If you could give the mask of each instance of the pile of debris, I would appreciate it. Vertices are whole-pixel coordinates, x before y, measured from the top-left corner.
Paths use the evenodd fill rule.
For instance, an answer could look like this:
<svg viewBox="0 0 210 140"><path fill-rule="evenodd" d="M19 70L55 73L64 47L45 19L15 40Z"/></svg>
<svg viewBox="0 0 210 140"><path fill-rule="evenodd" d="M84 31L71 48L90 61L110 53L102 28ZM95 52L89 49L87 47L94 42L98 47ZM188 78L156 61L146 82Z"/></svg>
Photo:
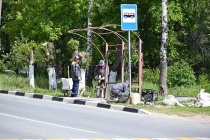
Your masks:
<svg viewBox="0 0 210 140"><path fill-rule="evenodd" d="M142 96L141 96L144 103L145 104L155 105L156 104L161 104L167 106L179 106L183 107L187 106L204 107L209 107L210 105L210 94L204 91L206 90L202 89L201 89L197 96L197 97L178 96L172 95L165 95L161 94L156 91L152 89L143 89L142 92ZM158 93L161 96L163 96L163 100L159 102L157 102L158 98ZM184 101L186 103L180 103L180 101Z"/></svg>

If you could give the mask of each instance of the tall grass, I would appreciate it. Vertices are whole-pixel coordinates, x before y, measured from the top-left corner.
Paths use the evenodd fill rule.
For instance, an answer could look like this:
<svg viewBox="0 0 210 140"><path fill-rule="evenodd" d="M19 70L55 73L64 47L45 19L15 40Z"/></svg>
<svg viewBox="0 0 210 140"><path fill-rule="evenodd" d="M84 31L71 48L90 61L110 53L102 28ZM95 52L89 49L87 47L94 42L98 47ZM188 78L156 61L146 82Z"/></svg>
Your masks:
<svg viewBox="0 0 210 140"><path fill-rule="evenodd" d="M0 74L0 89L3 90L8 90L24 92L34 93L45 94L55 96L63 96L63 93L61 93L60 84L58 84L58 91L50 90L49 89L48 79L39 77L35 77L35 88L29 86L29 80L26 76L22 76L14 74Z"/></svg>
<svg viewBox="0 0 210 140"><path fill-rule="evenodd" d="M29 80L26 76L22 76L14 74L0 74L0 89L5 90L12 90L26 92L35 93L46 94L56 96L63 96L63 94L61 90L61 83L58 84L58 89L57 91L51 90L49 90L49 85L48 78L39 77L35 77L35 88L29 86ZM210 86L207 85L207 84L205 85L184 86L169 88L168 89L168 93L171 94L181 95L192 96L196 96L202 87L203 88L204 88L206 92L210 92ZM158 91L158 84L153 82L148 81L144 80L141 89L153 89ZM97 83L94 79L93 81L93 86L92 88L86 87L86 93L85 91L86 96L92 97L96 97L96 87ZM132 90L134 93L136 89L132 89Z"/></svg>
<svg viewBox="0 0 210 140"><path fill-rule="evenodd" d="M210 88L208 78L207 76L203 75L196 84L190 84L192 85L187 84L179 86L175 86L168 87L168 94L182 95L191 96L197 96L201 88L204 88L206 92L209 92L210 94ZM158 90L159 84L158 86L159 80L159 69L144 69L143 74L143 82L142 89L146 89L146 88ZM185 71L184 73L186 73ZM175 83L174 85L176 85Z"/></svg>
<svg viewBox="0 0 210 140"><path fill-rule="evenodd" d="M182 86L170 88L168 88L168 94L178 95L193 96L197 96L197 95L202 87L203 88L204 88L206 92L209 92L210 94L210 90L208 86L206 85L207 86L203 85L196 85L192 86ZM159 85L149 82L145 81L144 83L143 81L142 89L153 89L158 91L159 87L158 89Z"/></svg>
<svg viewBox="0 0 210 140"><path fill-rule="evenodd" d="M19 90L25 88L28 84L28 79L24 77L15 75L16 74L11 74L5 75L7 74L1 74L0 77L0 87L1 89L16 90L14 89Z"/></svg>

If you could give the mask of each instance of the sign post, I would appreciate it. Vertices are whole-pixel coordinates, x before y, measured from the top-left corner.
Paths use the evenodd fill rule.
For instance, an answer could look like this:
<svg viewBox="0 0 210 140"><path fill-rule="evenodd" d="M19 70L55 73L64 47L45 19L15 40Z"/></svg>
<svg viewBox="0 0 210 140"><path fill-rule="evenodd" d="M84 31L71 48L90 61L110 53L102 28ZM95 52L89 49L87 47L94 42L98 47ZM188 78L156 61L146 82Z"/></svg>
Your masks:
<svg viewBox="0 0 210 140"><path fill-rule="evenodd" d="M138 30L137 27L138 29L137 18L138 20L137 15L137 5L135 4L121 4L121 29L125 31L128 31L128 42L129 58L129 86L130 84L129 92L131 96L131 55L130 38L130 31L134 30Z"/></svg>
<svg viewBox="0 0 210 140"><path fill-rule="evenodd" d="M0 0L0 26L1 24L1 19L2 7L2 0Z"/></svg>

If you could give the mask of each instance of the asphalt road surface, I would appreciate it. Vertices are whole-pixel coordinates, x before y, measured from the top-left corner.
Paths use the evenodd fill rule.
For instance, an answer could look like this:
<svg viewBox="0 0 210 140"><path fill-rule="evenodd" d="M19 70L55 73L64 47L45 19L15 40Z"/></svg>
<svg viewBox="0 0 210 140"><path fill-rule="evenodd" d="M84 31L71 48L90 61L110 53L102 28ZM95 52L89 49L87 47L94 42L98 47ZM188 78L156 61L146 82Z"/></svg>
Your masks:
<svg viewBox="0 0 210 140"><path fill-rule="evenodd" d="M122 138L178 138L182 137L193 138L210 138L210 125L201 124L195 122L163 117L125 112L99 108L89 106L69 104L59 102L34 99L10 95L0 94L0 139L16 138L17 139L36 139L59 138Z"/></svg>

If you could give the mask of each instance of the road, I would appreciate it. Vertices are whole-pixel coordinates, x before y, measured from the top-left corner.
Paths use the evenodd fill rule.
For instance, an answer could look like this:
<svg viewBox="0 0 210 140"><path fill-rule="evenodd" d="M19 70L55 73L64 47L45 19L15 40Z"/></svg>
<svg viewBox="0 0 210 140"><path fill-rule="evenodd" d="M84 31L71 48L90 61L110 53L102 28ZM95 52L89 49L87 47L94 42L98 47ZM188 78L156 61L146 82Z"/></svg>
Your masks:
<svg viewBox="0 0 210 140"><path fill-rule="evenodd" d="M8 138L25 139L37 139L60 138L68 139L69 138L179 138L183 137L192 138L206 138L210 139L210 125L206 125L190 121L184 121L182 120L164 117L159 117L150 115L125 112L99 108L89 106L69 104L59 102L35 99L10 95L0 94L0 140Z"/></svg>

